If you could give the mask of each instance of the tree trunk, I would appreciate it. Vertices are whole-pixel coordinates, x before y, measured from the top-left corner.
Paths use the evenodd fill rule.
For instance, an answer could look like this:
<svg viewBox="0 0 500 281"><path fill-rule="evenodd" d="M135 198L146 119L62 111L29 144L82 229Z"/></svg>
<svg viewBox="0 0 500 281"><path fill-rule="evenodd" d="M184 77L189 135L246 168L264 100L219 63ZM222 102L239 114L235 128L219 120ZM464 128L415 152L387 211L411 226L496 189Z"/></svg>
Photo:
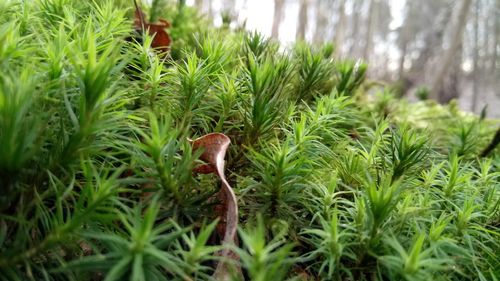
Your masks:
<svg viewBox="0 0 500 281"><path fill-rule="evenodd" d="M374 25L375 12L374 5L374 1L376 0L370 0L369 3L368 9L368 13L367 26L366 25L367 30L365 34L365 38L364 43L365 43L363 53L363 59L368 62L369 61L369 57L372 47L372 41Z"/></svg>
<svg viewBox="0 0 500 281"><path fill-rule="evenodd" d="M405 39L403 43L402 43L400 59L399 60L398 75L398 79L401 80L404 78L404 74L405 72L404 68L406 56L407 55L408 43Z"/></svg>
<svg viewBox="0 0 500 281"><path fill-rule="evenodd" d="M339 6L338 19L337 25L335 29L335 43L338 57L342 57L343 51L344 40L345 28L346 15L345 14L345 0L340 0Z"/></svg>
<svg viewBox="0 0 500 281"><path fill-rule="evenodd" d="M199 12L202 12L203 10L203 2L205 1L201 0L195 0L195 6Z"/></svg>
<svg viewBox="0 0 500 281"><path fill-rule="evenodd" d="M478 71L479 71L478 65L479 57L479 23L480 1L476 0L475 7L474 19L473 24L473 33L474 39L473 46L474 44L473 51L473 89L471 107L471 112L476 112L477 105L479 93L479 88L478 81L479 75Z"/></svg>
<svg viewBox="0 0 500 281"><path fill-rule="evenodd" d="M497 82L497 84L500 79L500 74L497 67L498 63L498 50L500 43L499 39L500 35L500 1L497 0L496 3L494 15L495 15L493 18L495 22L494 23L494 28L493 49L490 70L494 78L495 79L492 80ZM496 84L492 86L496 87Z"/></svg>
<svg viewBox="0 0 500 281"><path fill-rule="evenodd" d="M305 40L305 36L307 27L308 19L308 8L309 0L300 0L300 4L298 17L298 21L296 33L296 39L297 41L301 41Z"/></svg>
<svg viewBox="0 0 500 281"><path fill-rule="evenodd" d="M464 28L465 28L467 16L472 0L462 0L459 7L458 19L454 30L451 39L451 43L449 48L445 52L442 58L436 66L437 68L436 74L435 74L431 84L431 94L436 98L438 98L442 86L443 80L451 65L452 60L455 55L458 48L462 40Z"/></svg>
<svg viewBox="0 0 500 281"><path fill-rule="evenodd" d="M436 52L437 49L441 49L445 29L450 20L452 13L452 9L450 4L447 8L445 6L436 19L432 24L433 28L433 31L429 32L424 41L424 49L420 53L418 57L412 65L410 73L423 73L425 69L430 58L432 58Z"/></svg>
<svg viewBox="0 0 500 281"><path fill-rule="evenodd" d="M357 54L359 49L357 48L358 46L359 34L359 25L361 9L361 4L362 4L360 0L354 0L353 5L352 27L351 42L349 50L349 55L355 57Z"/></svg>
<svg viewBox="0 0 500 281"><path fill-rule="evenodd" d="M225 12L234 13L236 9L235 10L236 2L235 0L223 0L222 3L222 11Z"/></svg>
<svg viewBox="0 0 500 281"><path fill-rule="evenodd" d="M236 1L234 0L223 0L222 2L222 6L221 13L223 21L223 25L227 25L228 26L234 21L237 19L236 8Z"/></svg>
<svg viewBox="0 0 500 281"><path fill-rule="evenodd" d="M491 25L491 20L488 13L488 2L485 3L482 9L484 16L483 21L482 32L484 36L481 48L484 50L483 54L479 57L480 73L481 73L480 78L482 86L481 88L483 89L488 86L489 82L491 81L491 77L487 70L487 64L491 58L490 55L491 37L489 36L493 33L490 29Z"/></svg>
<svg viewBox="0 0 500 281"><path fill-rule="evenodd" d="M205 0L206 5L205 5L207 8L207 12L208 18L211 20L209 21L213 21L214 17L214 13L213 9L212 2L211 0Z"/></svg>
<svg viewBox="0 0 500 281"><path fill-rule="evenodd" d="M462 41L456 51L455 59L451 62L451 67L448 76L444 80L444 86L440 90L438 97L438 102L443 104L447 103L453 99L458 99L460 95L460 81L462 81L463 75L461 64L462 64L463 52L463 46Z"/></svg>
<svg viewBox="0 0 500 281"><path fill-rule="evenodd" d="M313 43L318 44L320 44L325 41L326 34L326 28L329 22L329 13L331 16L331 11L329 10L332 6L329 0L323 0L321 1L316 1L315 10L316 8L316 25L313 37Z"/></svg>
<svg viewBox="0 0 500 281"><path fill-rule="evenodd" d="M400 55L398 67L398 79L401 83L405 77L405 68L404 70L407 55L410 38L410 31L411 27L410 23L413 19L412 14L413 9L415 9L413 5L416 3L410 1L405 4L406 7L405 18L402 25L399 29L398 36L399 41L398 42L398 46L400 50Z"/></svg>
<svg viewBox="0 0 500 281"><path fill-rule="evenodd" d="M279 30L281 23L283 19L284 4L284 0L275 0L274 3L274 12L272 29L271 36L272 38L277 39L279 38Z"/></svg>

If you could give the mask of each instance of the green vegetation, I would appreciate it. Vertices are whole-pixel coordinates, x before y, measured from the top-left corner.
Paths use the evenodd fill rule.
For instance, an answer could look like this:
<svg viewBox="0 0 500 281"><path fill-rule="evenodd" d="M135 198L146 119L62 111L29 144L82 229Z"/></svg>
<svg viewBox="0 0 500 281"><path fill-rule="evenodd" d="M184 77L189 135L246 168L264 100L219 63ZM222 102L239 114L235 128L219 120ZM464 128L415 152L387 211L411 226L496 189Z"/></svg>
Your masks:
<svg viewBox="0 0 500 281"><path fill-rule="evenodd" d="M258 34L209 27L191 8L181 5L160 5L158 0L150 15L171 20L172 54L164 59L149 48L150 36L138 43L124 40L132 33L133 2L129 1L13 0L0 2L0 280L209 280L221 249L228 246L240 258L232 264L244 273L235 277L256 280L497 280L500 276L500 159L498 149L486 157L478 157L497 129L498 122L460 112L453 102L444 107L428 100L412 104L395 98L391 92L364 84L366 64L333 59L333 46L311 47L301 43L287 50ZM226 175L237 196L239 208L239 245L221 245L215 231L217 224L213 198L220 185L216 176L192 173L200 161L188 140L213 132L225 133L232 140L226 158Z"/></svg>

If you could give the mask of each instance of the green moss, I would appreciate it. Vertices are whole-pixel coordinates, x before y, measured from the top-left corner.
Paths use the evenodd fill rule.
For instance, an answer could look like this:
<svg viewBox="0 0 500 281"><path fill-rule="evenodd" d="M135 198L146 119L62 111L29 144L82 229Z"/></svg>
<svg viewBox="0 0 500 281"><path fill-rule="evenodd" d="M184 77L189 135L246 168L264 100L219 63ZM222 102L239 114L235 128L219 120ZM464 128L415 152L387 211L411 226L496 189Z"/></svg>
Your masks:
<svg viewBox="0 0 500 281"><path fill-rule="evenodd" d="M251 280L303 278L326 280L494 280L499 277L500 160L498 148L486 157L478 156L488 145L498 127L498 120L490 120L460 111L455 101L442 106L421 96L422 101L413 103L397 98L397 91L376 82L365 82L366 65L355 60L332 60L333 45L317 49L301 43L287 49L257 33L212 27L189 6L156 0L153 8L143 7L155 18L171 20L172 51L166 57L158 56L149 46L151 38L143 38L142 43L125 41L132 33L132 2L114 1L11 0L0 3L0 246L0 280L210 280L221 248L214 209L219 183L216 177L192 173L200 161L187 139L215 132L225 133L232 140L226 158L226 176L238 196L240 245L229 247L239 258L232 267L240 267Z"/></svg>

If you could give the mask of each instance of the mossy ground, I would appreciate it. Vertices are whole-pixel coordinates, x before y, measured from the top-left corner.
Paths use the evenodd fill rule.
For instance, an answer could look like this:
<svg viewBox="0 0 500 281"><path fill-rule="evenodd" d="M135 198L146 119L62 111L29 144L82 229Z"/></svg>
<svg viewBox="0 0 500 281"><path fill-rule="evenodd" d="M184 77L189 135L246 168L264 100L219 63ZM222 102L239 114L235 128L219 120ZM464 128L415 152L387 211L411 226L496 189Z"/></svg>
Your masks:
<svg viewBox="0 0 500 281"><path fill-rule="evenodd" d="M157 5L150 11L171 21L172 48L168 56L160 56L148 47L152 39L146 35L141 43L125 40L132 32L133 5L129 1L13 0L0 2L0 264L1 280L210 280L220 247L215 232L213 197L220 185L214 175L195 175L192 171L200 162L187 139L215 132L225 133L232 140L226 159L226 175L237 195L240 212L239 246L231 248L240 258L233 266L240 267L246 280L497 280L500 275L500 194L498 149L485 158L478 156L489 143L499 122L460 112L454 103L443 106L427 101L411 104L395 98L391 92L365 81L366 64L350 60L336 60L333 46L312 47L302 43L285 50L259 34L211 27L190 8L179 5Z"/></svg>

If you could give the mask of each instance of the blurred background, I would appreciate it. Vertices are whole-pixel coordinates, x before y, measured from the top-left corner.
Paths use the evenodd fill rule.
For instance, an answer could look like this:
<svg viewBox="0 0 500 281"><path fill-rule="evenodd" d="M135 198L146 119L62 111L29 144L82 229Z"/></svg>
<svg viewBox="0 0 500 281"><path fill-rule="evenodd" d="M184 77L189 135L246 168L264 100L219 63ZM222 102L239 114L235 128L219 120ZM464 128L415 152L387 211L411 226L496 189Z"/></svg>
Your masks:
<svg viewBox="0 0 500 281"><path fill-rule="evenodd" d="M217 26L230 22L230 28L242 28L254 30L280 41L286 46L297 40L304 40L313 44L333 43L336 47L336 54L338 58L362 59L369 63L368 78L385 82L393 86L397 95L404 96L411 100L428 96L443 103L456 99L463 110L479 113L488 104L487 116L500 118L500 0L421 0L417 1L393 0L187 0L186 4L197 7L205 16Z"/></svg>

